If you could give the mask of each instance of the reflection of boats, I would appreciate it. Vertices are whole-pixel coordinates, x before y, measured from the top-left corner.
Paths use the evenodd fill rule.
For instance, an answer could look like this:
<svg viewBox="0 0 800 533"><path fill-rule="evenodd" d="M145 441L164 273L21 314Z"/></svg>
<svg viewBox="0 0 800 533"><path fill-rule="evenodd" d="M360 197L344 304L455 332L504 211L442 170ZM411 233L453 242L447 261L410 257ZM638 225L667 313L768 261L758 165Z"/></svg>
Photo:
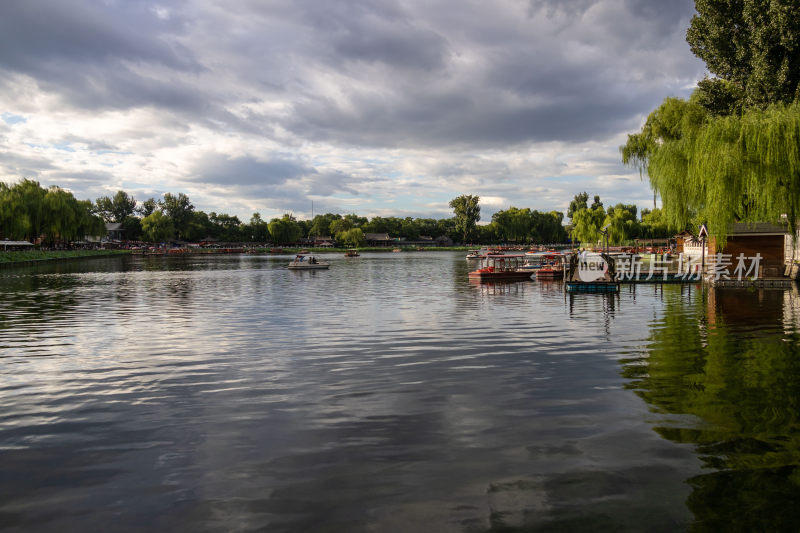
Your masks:
<svg viewBox="0 0 800 533"><path fill-rule="evenodd" d="M315 256L306 254L298 254L295 258L287 267L288 269L297 270L307 270L328 269L330 265L328 263L318 260Z"/></svg>
<svg viewBox="0 0 800 533"><path fill-rule="evenodd" d="M490 281L521 281L531 279L531 271L521 269L524 259L524 255L514 255L488 254L482 259L481 268L469 273L469 280Z"/></svg>
<svg viewBox="0 0 800 533"><path fill-rule="evenodd" d="M360 256L357 249L353 248L351 248L346 251L344 255L346 257L356 257Z"/></svg>

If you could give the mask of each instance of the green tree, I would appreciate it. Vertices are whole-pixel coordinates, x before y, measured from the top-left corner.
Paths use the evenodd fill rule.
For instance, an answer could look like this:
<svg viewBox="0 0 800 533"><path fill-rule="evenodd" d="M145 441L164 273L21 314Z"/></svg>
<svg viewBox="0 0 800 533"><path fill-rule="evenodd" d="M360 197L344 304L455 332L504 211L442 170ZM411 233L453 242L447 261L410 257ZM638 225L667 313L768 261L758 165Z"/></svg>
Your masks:
<svg viewBox="0 0 800 533"><path fill-rule="evenodd" d="M331 235L331 224L336 220L341 220L341 215L331 213L327 213L323 215L316 215L313 219L310 227L308 231L308 236L311 237L327 236Z"/></svg>
<svg viewBox="0 0 800 533"><path fill-rule="evenodd" d="M242 227L241 222L238 217L220 213L211 212L208 216L209 220L217 229L215 233L218 238L227 242L234 242L242 240Z"/></svg>
<svg viewBox="0 0 800 533"><path fill-rule="evenodd" d="M718 76L699 85L703 103L714 114L736 113L742 107L763 107L775 103L790 103L799 97L798 84L800 80L800 5L794 0L695 0L696 14L692 19L687 34L687 40L693 53L705 62L710 72Z"/></svg>
<svg viewBox="0 0 800 533"><path fill-rule="evenodd" d="M333 236L338 239L338 235L346 231L351 229L353 227L352 220L345 218L339 218L334 220L330 223L329 230L329 235Z"/></svg>
<svg viewBox="0 0 800 533"><path fill-rule="evenodd" d="M121 228L124 230L124 235L127 240L140 240L142 236L142 232L141 219L135 216L127 216L123 219Z"/></svg>
<svg viewBox="0 0 800 533"><path fill-rule="evenodd" d="M188 197L183 193L179 193L177 196L170 193L165 193L163 198L159 203L164 215L172 221L177 238L184 238L192 218L191 212L195 209Z"/></svg>
<svg viewBox="0 0 800 533"><path fill-rule="evenodd" d="M637 209L635 205L626 205L621 203L608 209L602 225L607 228L609 243L614 244L622 244L625 240L635 238L639 232L639 225L636 219Z"/></svg>
<svg viewBox="0 0 800 533"><path fill-rule="evenodd" d="M55 186L48 189L44 199L45 213L43 229L49 244L54 246L57 242L64 244L76 237L78 222L78 211L75 198L71 193Z"/></svg>
<svg viewBox="0 0 800 533"><path fill-rule="evenodd" d="M114 195L113 199L106 196L105 197L97 198L96 203L98 214L107 222L123 222L125 218L133 215L136 211L136 199L129 195L124 191L120 190Z"/></svg>
<svg viewBox="0 0 800 533"><path fill-rule="evenodd" d="M462 239L462 243L468 242L469 238L480 219L480 207L479 205L480 197L471 195L462 195L455 198L449 202L449 206L454 210L456 228Z"/></svg>
<svg viewBox="0 0 800 533"><path fill-rule="evenodd" d="M588 208L579 210L573 214L572 221L572 234L573 238L582 243L593 244L599 241L601 237L600 231L606 216L605 210L602 206L592 209Z"/></svg>
<svg viewBox="0 0 800 533"><path fill-rule="evenodd" d="M143 218L153 213L158 207L158 202L154 198L150 198L141 203L141 204L137 211Z"/></svg>
<svg viewBox="0 0 800 533"><path fill-rule="evenodd" d="M517 243L529 241L532 228L533 228L533 217L530 208L520 209L512 206L505 210L499 211L492 216L492 220L495 224L495 229L497 233L503 241Z"/></svg>
<svg viewBox="0 0 800 533"><path fill-rule="evenodd" d="M251 241L258 242L265 242L269 240L269 230L268 223L262 219L260 213L256 212L251 217L248 227L248 229Z"/></svg>
<svg viewBox="0 0 800 533"><path fill-rule="evenodd" d="M156 211L143 218L141 223L143 232L148 241L156 243L166 241L172 238L175 232L173 223L170 218L160 211Z"/></svg>
<svg viewBox="0 0 800 533"><path fill-rule="evenodd" d="M574 213L582 209L588 208L588 194L585 190L584 192L577 194L570 203L567 212L567 217L572 219Z"/></svg>
<svg viewBox="0 0 800 533"><path fill-rule="evenodd" d="M352 247L357 247L363 245L365 242L365 238L363 232L360 228L352 228L342 232L337 235L337 240L342 241L346 245Z"/></svg>
<svg viewBox="0 0 800 533"><path fill-rule="evenodd" d="M280 219L272 219L268 225L268 228L273 241L279 244L287 244L297 242L302 234L302 229L290 214L286 214Z"/></svg>

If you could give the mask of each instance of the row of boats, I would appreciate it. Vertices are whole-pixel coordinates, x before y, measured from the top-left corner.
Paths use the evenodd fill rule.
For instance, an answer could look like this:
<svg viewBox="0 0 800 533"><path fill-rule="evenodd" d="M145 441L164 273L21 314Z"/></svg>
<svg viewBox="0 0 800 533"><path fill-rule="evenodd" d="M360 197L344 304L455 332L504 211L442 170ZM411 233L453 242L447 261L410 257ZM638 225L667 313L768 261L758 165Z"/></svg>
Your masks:
<svg viewBox="0 0 800 533"><path fill-rule="evenodd" d="M568 260L568 255L555 251L542 251L528 252L524 254L506 254L502 252L484 252L477 250L471 250L466 259L476 259L482 261L479 269L469 272L469 279L477 281L512 281L532 279L535 274L536 279L558 280L563 278L566 261Z"/></svg>
<svg viewBox="0 0 800 533"><path fill-rule="evenodd" d="M567 255L555 251L537 252L531 252L524 254L506 254L502 252L490 252L470 251L467 259L478 259L482 261L480 268L469 273L469 278L484 281L509 281L531 279L535 273L536 279L562 279ZM301 252L286 266L290 270L315 270L326 269L330 268L330 263L318 259L315 255L305 252ZM348 250L344 256L353 257L360 255L354 250Z"/></svg>

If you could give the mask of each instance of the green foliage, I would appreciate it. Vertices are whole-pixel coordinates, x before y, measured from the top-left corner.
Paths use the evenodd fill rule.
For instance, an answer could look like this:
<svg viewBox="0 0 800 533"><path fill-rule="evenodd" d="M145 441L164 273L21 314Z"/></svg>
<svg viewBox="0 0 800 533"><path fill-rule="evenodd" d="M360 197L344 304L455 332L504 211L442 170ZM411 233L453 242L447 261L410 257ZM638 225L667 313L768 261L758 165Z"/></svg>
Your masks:
<svg viewBox="0 0 800 533"><path fill-rule="evenodd" d="M89 235L103 235L105 231L103 220L93 214L93 204L89 201L79 201L69 192L58 187L43 188L35 181L25 179L13 185L0 184L0 226L4 238L34 242L39 240L50 245L58 243L65 244L75 240L80 240Z"/></svg>
<svg viewBox="0 0 800 533"><path fill-rule="evenodd" d="M154 198L150 198L141 203L141 204L137 211L143 218L153 213L158 207L158 202Z"/></svg>
<svg viewBox="0 0 800 533"><path fill-rule="evenodd" d="M352 228L341 232L342 233L337 234L336 239L342 242L346 245L352 247L357 247L362 246L366 241L363 232L360 228Z"/></svg>
<svg viewBox="0 0 800 533"><path fill-rule="evenodd" d="M126 216L122 222L122 228L124 231L124 237L128 240L140 240L143 234L142 230L141 221L138 217L132 216ZM98 235L102 233L97 233Z"/></svg>
<svg viewBox="0 0 800 533"><path fill-rule="evenodd" d="M344 232L352 228L353 226L352 220L343 218L339 218L332 221L329 227L329 235L336 236L337 240L339 234Z"/></svg>
<svg viewBox="0 0 800 533"><path fill-rule="evenodd" d="M576 195L570 203L567 212L567 217L572 219L574 213L582 209L588 208L588 193L585 191Z"/></svg>
<svg viewBox="0 0 800 533"><path fill-rule="evenodd" d="M608 227L607 231L610 244L621 244L625 241L639 236L641 232L641 227L637 220L637 209L635 205L626 205L621 203L608 209L603 223L603 227Z"/></svg>
<svg viewBox="0 0 800 533"><path fill-rule="evenodd" d="M798 83L800 79L800 5L794 0L695 0L696 14L692 19L687 34L687 40L693 53L705 62L710 72L729 83L724 86L701 85L701 92L711 96L705 103L713 104L707 109L717 114L727 107L731 114L742 108L751 107L763 108L774 103L790 103L798 98ZM737 102L732 106L728 100Z"/></svg>
<svg viewBox="0 0 800 533"><path fill-rule="evenodd" d="M98 214L107 222L122 222L128 217L132 216L136 211L136 200L124 191L119 190L112 199L106 196L96 199L96 205Z"/></svg>
<svg viewBox="0 0 800 533"><path fill-rule="evenodd" d="M262 219L260 213L256 212L252 216L249 223L249 232L251 240L257 242L264 242L268 241L270 236L269 232L268 223Z"/></svg>
<svg viewBox="0 0 800 533"><path fill-rule="evenodd" d="M780 221L785 214L792 228L797 228L800 216L800 105L775 105L763 110L750 110L739 116L715 117L699 112L700 106L689 102L670 99L649 117L641 134L629 137L629 144L621 148L624 162L637 164L648 172L652 188L661 196L666 223L673 228L683 228L698 217L708 221L709 231L724 245L730 223L737 221Z"/></svg>
<svg viewBox="0 0 800 533"><path fill-rule="evenodd" d="M601 236L600 230L606 217L606 212L601 205L594 208L587 208L581 209L574 213L572 219L572 235L573 239L579 242L590 244L596 243L600 240Z"/></svg>
<svg viewBox="0 0 800 533"><path fill-rule="evenodd" d="M317 215L313 218L312 223L308 231L308 236L312 237L327 236L331 235L331 225L335 220L339 220L342 218L340 214L327 213L323 215Z"/></svg>
<svg viewBox="0 0 800 533"><path fill-rule="evenodd" d="M461 235L463 244L468 242L470 236L480 219L480 215L479 196L467 195L462 195L455 198L449 202L449 206L454 210L456 228Z"/></svg>
<svg viewBox="0 0 800 533"><path fill-rule="evenodd" d="M194 208L186 194L180 192L177 196L170 193L165 193L163 199L158 203L164 214L171 220L178 238L185 238L192 220L192 212Z"/></svg>
<svg viewBox="0 0 800 533"><path fill-rule="evenodd" d="M286 214L280 219L274 219L268 224L268 228L273 241L278 244L287 244L297 242L302 234L302 230L300 226L291 215Z"/></svg>
<svg viewBox="0 0 800 533"><path fill-rule="evenodd" d="M495 241L522 243L556 243L566 241L567 236L562 224L563 214L556 211L545 213L527 208L521 209L512 206L508 209L499 211L492 216L491 232L496 237Z"/></svg>
<svg viewBox="0 0 800 533"><path fill-rule="evenodd" d="M149 242L164 242L174 237L175 229L172 220L166 215L160 211L155 211L142 219L141 224L143 233Z"/></svg>

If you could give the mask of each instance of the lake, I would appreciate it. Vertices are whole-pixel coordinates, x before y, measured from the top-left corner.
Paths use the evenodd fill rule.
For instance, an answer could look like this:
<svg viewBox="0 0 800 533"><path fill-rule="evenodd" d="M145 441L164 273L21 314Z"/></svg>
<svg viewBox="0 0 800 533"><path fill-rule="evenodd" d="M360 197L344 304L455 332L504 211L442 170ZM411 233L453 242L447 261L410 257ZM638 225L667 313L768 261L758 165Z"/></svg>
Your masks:
<svg viewBox="0 0 800 533"><path fill-rule="evenodd" d="M470 284L464 252L403 252L320 256L333 263L329 271L286 271L289 256L118 257L0 269L0 529L24 531L134 531L419 532L795 530L800 522L800 298L796 290L714 290L695 285L623 285L620 295L566 295L560 282L527 282L499 285Z"/></svg>

